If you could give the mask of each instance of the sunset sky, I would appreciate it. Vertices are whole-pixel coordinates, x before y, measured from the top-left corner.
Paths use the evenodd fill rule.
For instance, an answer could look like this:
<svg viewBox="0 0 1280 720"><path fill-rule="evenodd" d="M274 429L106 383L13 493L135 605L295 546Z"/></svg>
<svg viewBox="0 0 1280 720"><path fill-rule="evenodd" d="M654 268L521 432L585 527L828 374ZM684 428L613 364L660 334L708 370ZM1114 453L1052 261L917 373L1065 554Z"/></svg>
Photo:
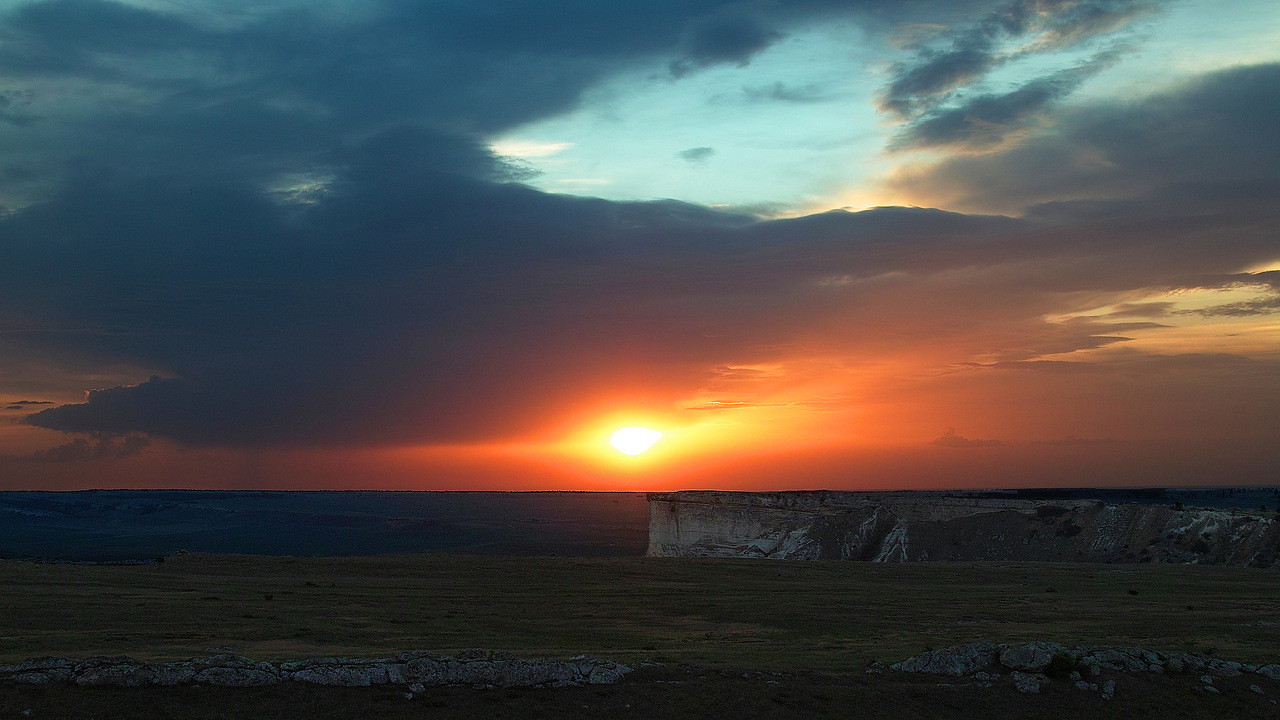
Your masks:
<svg viewBox="0 0 1280 720"><path fill-rule="evenodd" d="M485 489L848 489L1280 483L1280 4L1272 0L757 1L445 0L132 0L0 1L0 489L75 489L95 487ZM664 433L650 451L629 457L608 445L613 431L633 424Z"/></svg>

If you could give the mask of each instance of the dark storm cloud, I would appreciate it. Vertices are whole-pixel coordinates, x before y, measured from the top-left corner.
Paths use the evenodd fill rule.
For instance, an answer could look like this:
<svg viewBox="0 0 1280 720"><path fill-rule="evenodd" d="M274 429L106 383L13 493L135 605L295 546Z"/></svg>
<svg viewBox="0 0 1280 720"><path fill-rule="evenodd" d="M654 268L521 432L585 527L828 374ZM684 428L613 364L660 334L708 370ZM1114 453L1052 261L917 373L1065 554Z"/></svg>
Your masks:
<svg viewBox="0 0 1280 720"><path fill-rule="evenodd" d="M957 106L936 110L907 125L890 143L890 148L895 150L939 146L982 147L998 144L1011 133L1038 123L1051 105L1071 94L1089 78L1117 61L1118 53L1106 52L1079 66L1060 71L1027 83L1013 91L1002 95L984 94L966 100Z"/></svg>
<svg viewBox="0 0 1280 720"><path fill-rule="evenodd" d="M1117 31L1136 18L1155 11L1159 4L1145 0L1016 0L997 7L975 24L957 27L942 37L951 44L944 48L925 47L912 60L895 64L892 79L881 93L880 106L882 111L904 118L913 118L922 114L940 115L939 107L958 90L983 78L993 69L1025 55L1064 49ZM1005 47L1013 40L1021 44L1015 48Z"/></svg>
<svg viewBox="0 0 1280 720"><path fill-rule="evenodd" d="M966 206L1013 210L1043 202L1032 210L1035 217L1050 221L1059 216L1078 219L1087 215L1099 218L1164 212L1174 207L1208 203L1243 202L1237 221L1249 223L1247 213L1267 206L1266 200L1280 191L1280 135L1270 131L1280 123L1280 64L1236 67L1206 75L1175 89L1145 98L1139 103L1095 103L1086 107L1058 110L1053 127L1002 153L950 159L905 180L904 187L913 186L933 196L946 196ZM1149 195L1138 205L1131 199ZM1094 198L1070 202L1063 198Z"/></svg>
<svg viewBox="0 0 1280 720"><path fill-rule="evenodd" d="M34 174L3 189L29 193L32 203L0 216L1 352L96 383L105 374L131 384L91 390L83 402L46 409L27 418L36 427L79 433L139 433L197 444L299 445L474 441L522 435L581 411L584 400L631 394L670 408L710 383L770 381L737 369L709 378L707 368L735 368L814 348L857 361L906 352L1026 362L1047 354L1119 344L1125 332L1155 328L1123 317L1053 323L1045 316L1072 311L1071 296L1243 282L1240 269L1274 259L1274 202L1251 181L1169 203L1174 212L1155 215L1126 199L1040 208L1026 220L897 207L771 221L677 202L617 202L542 193L518 184L525 172L491 155L483 133L573 107L589 84L635 58L740 64L774 40L795 13L836 12L825 2L756 15L711 3L645 3L598 10L560 3L375 4L343 14L317 9L263 10L226 24L89 0L26 4L3 20L0 71L28 82L36 104L45 82L92 84L84 110L26 127L0 125L6 160ZM1223 74L1150 106L1102 108L1125 127L1144 121L1157 130L1153 145L1121 139L1107 170L1119 188L1170 164L1213 165L1216 152L1263 173L1272 142L1266 112L1215 122L1275 101L1271 82ZM99 452L89 440L55 454L70 457ZM1063 132L1108 137L1074 118ZM1206 93L1219 107L1206 112L1185 93ZM1036 185L1025 180L1007 196L1025 198ZM1162 123L1181 123L1182 135L1161 136ZM920 182L944 183L946 166ZM1047 181L1070 191L1070 174Z"/></svg>
<svg viewBox="0 0 1280 720"><path fill-rule="evenodd" d="M150 440L142 435L129 435L117 438L96 433L90 438L76 438L64 444L22 456L0 455L0 462L26 462L49 463L76 462L98 460L118 460L136 455L151 445Z"/></svg>
<svg viewBox="0 0 1280 720"><path fill-rule="evenodd" d="M0 121L8 123L20 127L26 127L34 123L36 119L32 116L15 112L10 109L14 102L8 97L0 94Z"/></svg>
<svg viewBox="0 0 1280 720"><path fill-rule="evenodd" d="M670 71L674 77L680 77L694 70L716 64L725 63L746 66L752 57L781 38L783 34L764 26L754 18L738 12L726 11L703 18L699 18L688 27L683 43L683 57L671 64Z"/></svg>

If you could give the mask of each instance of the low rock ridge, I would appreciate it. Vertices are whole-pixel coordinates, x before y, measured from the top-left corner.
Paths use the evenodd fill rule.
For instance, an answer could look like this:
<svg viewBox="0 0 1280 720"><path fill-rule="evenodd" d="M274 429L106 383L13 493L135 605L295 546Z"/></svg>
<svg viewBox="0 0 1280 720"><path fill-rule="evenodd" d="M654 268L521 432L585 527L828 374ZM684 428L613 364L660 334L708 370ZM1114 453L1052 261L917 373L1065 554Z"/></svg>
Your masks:
<svg viewBox="0 0 1280 720"><path fill-rule="evenodd" d="M991 642L977 642L924 652L888 667L893 670L967 678L990 685L1006 675L1019 692L1035 693L1056 678L1079 689L1100 692L1106 700L1114 694L1114 681L1095 682L1104 671L1199 675L1199 680L1209 692L1218 692L1213 686L1214 678L1238 677L1249 674L1280 681L1280 664L1249 664L1186 653L1168 653L1129 646L1068 647L1054 642L999 644ZM876 664L867 672L882 672L884 668ZM1250 686L1256 692L1263 692L1259 686Z"/></svg>
<svg viewBox="0 0 1280 720"><path fill-rule="evenodd" d="M1280 522L1275 514L1253 510L1198 509L1164 505L1113 504L1083 499L1036 500L928 492L889 492L883 493L818 491L759 493L686 491L650 494L649 556L667 557L749 557L783 559L836 559L887 562L932 561L1020 561L1215 564L1260 567L1280 566Z"/></svg>
<svg viewBox="0 0 1280 720"><path fill-rule="evenodd" d="M71 682L80 685L134 686L199 684L242 687L272 685L288 681L337 686L403 685L415 692L429 686L514 687L549 687L615 683L632 668L613 661L582 655L565 660L518 659L507 654L475 651L456 657L424 652L405 652L390 658L368 660L338 657L323 657L291 662L255 662L247 658L229 654L165 663L150 663L123 656L95 657L79 660L49 657L33 659L14 665L0 666L0 682L39 684Z"/></svg>

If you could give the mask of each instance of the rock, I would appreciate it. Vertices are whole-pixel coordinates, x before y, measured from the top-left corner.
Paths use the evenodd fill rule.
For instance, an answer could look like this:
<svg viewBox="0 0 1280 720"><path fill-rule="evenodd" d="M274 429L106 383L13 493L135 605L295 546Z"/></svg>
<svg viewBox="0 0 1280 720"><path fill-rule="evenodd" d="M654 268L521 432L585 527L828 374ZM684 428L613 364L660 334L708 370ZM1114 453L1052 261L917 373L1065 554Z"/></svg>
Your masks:
<svg viewBox="0 0 1280 720"><path fill-rule="evenodd" d="M924 653L890 666L894 669L909 672L963 676L996 664L999 656L999 646L994 643L972 643Z"/></svg>
<svg viewBox="0 0 1280 720"><path fill-rule="evenodd" d="M1181 673L1185 669L1184 664L1181 658L1175 656L1171 656L1167 658L1165 665L1165 670L1170 673Z"/></svg>
<svg viewBox="0 0 1280 720"><path fill-rule="evenodd" d="M1143 656L1143 651L1138 648L1105 648L1092 653L1092 657L1096 659L1101 667L1112 670L1132 672L1147 671L1148 665Z"/></svg>
<svg viewBox="0 0 1280 720"><path fill-rule="evenodd" d="M1069 674L1069 679L1073 681L1078 681L1082 680L1082 676L1080 672L1076 671L1071 671Z"/></svg>
<svg viewBox="0 0 1280 720"><path fill-rule="evenodd" d="M1114 696L1115 688L1115 684L1114 680L1108 680L1102 684L1101 689L1102 698L1105 700L1111 700Z"/></svg>
<svg viewBox="0 0 1280 720"><path fill-rule="evenodd" d="M1213 685L1213 677L1207 674L1203 674L1205 675L1201 675L1200 680L1203 683L1207 685Z"/></svg>
<svg viewBox="0 0 1280 720"><path fill-rule="evenodd" d="M1049 679L1045 675L1036 673L1026 673L1018 671L1012 671L1010 675L1017 690L1024 693L1039 693L1042 686L1049 683Z"/></svg>
<svg viewBox="0 0 1280 720"><path fill-rule="evenodd" d="M264 686L277 684L281 681L280 677L275 673L256 668L232 667L211 667L197 672L194 678L195 682L218 686L243 687Z"/></svg>
<svg viewBox="0 0 1280 720"><path fill-rule="evenodd" d="M79 685L106 685L122 687L136 687L151 684L156 672L150 667L136 661L117 664L104 664L91 666L78 671L74 679L75 683Z"/></svg>
<svg viewBox="0 0 1280 720"><path fill-rule="evenodd" d="M1079 690L1086 691L1091 691L1095 692L1098 691L1098 685L1094 683L1090 683L1082 680L1079 680L1074 683L1074 687Z"/></svg>
<svg viewBox="0 0 1280 720"><path fill-rule="evenodd" d="M1220 692L1215 686L1208 685L1203 686L1203 690L1215 694L1219 694Z"/></svg>
<svg viewBox="0 0 1280 720"><path fill-rule="evenodd" d="M290 679L314 684L338 686L359 687L395 682L400 683L404 681L402 672L398 666L375 663L359 665L333 665L329 666L319 665L296 671L290 675Z"/></svg>
<svg viewBox="0 0 1280 720"><path fill-rule="evenodd" d="M999 655L1000 664L1010 669L1028 672L1040 672L1050 664L1057 653L1066 653L1066 648L1059 644L1047 642L1035 642L1031 643L1002 646Z"/></svg>
<svg viewBox="0 0 1280 720"><path fill-rule="evenodd" d="M1260 695L1265 694L1262 688L1259 685L1253 684L1249 686L1250 690Z"/></svg>
<svg viewBox="0 0 1280 720"><path fill-rule="evenodd" d="M615 683L632 668L613 661L581 655L566 661L542 660L519 660L508 654L469 651L466 660L422 652L403 653L393 658L370 660L330 657L282 663L256 663L244 657L227 654L185 661L152 665L125 657L96 657L76 662L55 658L37 658L18 665L0 667L0 680L37 684L73 680L80 685L108 685L128 687L152 684L170 686L193 682L238 687L273 685L286 679L325 685L352 686L411 683L408 692L417 693L432 685L467 685L473 687L551 686Z"/></svg>
<svg viewBox="0 0 1280 720"><path fill-rule="evenodd" d="M224 653L205 658L197 659L190 661L199 668L225 667L232 668L252 668L255 664L249 659L242 656Z"/></svg>
<svg viewBox="0 0 1280 720"><path fill-rule="evenodd" d="M154 667L155 673L152 683L157 685L170 686L193 682L197 671L195 665L190 662L177 662L162 664Z"/></svg>
<svg viewBox="0 0 1280 720"><path fill-rule="evenodd" d="M1274 680L1280 680L1280 664L1270 664L1259 667L1256 671L1256 673Z"/></svg>
<svg viewBox="0 0 1280 720"><path fill-rule="evenodd" d="M1236 677L1243 674L1242 665L1237 662L1227 661L1216 659L1209 659L1206 663L1206 668L1212 673L1224 677Z"/></svg>

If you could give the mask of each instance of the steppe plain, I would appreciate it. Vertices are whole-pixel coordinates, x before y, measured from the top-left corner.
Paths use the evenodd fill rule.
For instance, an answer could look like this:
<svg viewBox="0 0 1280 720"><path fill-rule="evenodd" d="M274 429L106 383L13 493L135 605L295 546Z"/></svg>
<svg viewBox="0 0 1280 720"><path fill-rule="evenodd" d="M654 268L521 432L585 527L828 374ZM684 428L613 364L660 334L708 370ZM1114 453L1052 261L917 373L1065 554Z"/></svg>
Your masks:
<svg viewBox="0 0 1280 720"><path fill-rule="evenodd" d="M362 557L298 558L188 553L151 565L80 565L0 561L0 663L40 656L130 655L145 660L172 660L230 651L259 661L337 655L371 658L417 649L453 653L478 648L529 657L564 657L584 653L620 660L637 668L618 685L572 688L430 689L409 700L398 687L326 688L287 683L265 688L110 688L64 685L0 687L0 717L139 718L286 717L908 717L1276 717L1280 682L1256 678L1221 679L1211 694L1194 677L1117 674L1113 701L1056 681L1037 696L940 677L865 672L872 662L892 663L931 648L976 641L1052 640L1068 645L1129 645L1257 663L1275 663L1280 656L1280 580L1273 570L1212 566L1015 563L923 563L785 562L731 559L518 557L424 553Z"/></svg>

